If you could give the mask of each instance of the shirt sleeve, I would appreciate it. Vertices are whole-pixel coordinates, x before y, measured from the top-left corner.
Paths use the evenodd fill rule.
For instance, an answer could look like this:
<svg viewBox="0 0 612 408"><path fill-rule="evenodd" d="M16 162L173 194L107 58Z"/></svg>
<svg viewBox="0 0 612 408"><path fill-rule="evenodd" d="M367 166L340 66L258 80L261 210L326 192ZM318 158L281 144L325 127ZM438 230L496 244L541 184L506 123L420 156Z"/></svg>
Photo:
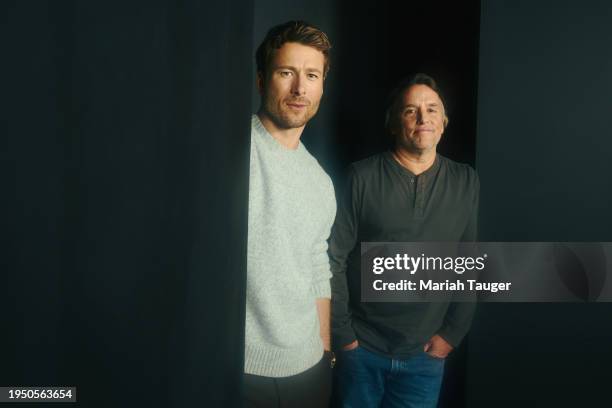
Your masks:
<svg viewBox="0 0 612 408"><path fill-rule="evenodd" d="M348 182L339 204L339 208L332 231L329 250L332 273L331 287L332 291L332 347L338 349L353 342L356 338L352 325L349 303L349 293L346 275L348 256L357 244L360 194L356 172L351 166Z"/></svg>
<svg viewBox="0 0 612 408"><path fill-rule="evenodd" d="M469 168L470 181L470 189L473 193L472 198L472 211L471 211L467 226L462 236L461 241L470 242L477 241L478 237L478 221L479 199L480 184L479 179L477 173L473 169Z"/></svg>
<svg viewBox="0 0 612 408"><path fill-rule="evenodd" d="M476 307L476 298L471 301L465 302L451 302L445 316L443 324L438 334L454 347L458 346L469 330ZM479 196L480 185L478 177L475 171L470 168L471 184L471 190L473 191L472 202L472 211L465 231L461 240L466 242L477 241L478 232L478 218Z"/></svg>

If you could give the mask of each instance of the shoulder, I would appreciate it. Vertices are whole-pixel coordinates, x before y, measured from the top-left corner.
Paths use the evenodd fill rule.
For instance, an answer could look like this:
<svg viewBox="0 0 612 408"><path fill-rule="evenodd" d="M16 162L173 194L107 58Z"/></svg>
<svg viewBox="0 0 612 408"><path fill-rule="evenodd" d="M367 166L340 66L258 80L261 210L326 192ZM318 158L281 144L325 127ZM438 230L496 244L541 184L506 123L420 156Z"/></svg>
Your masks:
<svg viewBox="0 0 612 408"><path fill-rule="evenodd" d="M384 158L385 153L379 153L374 155L358 161L352 163L349 167L349 173L354 177L362 178L366 178L373 174L377 174L380 170L385 159Z"/></svg>
<svg viewBox="0 0 612 408"><path fill-rule="evenodd" d="M460 163L443 156L439 154L441 168L445 171L448 177L453 180L453 182L472 188L477 189L479 188L479 178L477 173L472 166L464 163Z"/></svg>

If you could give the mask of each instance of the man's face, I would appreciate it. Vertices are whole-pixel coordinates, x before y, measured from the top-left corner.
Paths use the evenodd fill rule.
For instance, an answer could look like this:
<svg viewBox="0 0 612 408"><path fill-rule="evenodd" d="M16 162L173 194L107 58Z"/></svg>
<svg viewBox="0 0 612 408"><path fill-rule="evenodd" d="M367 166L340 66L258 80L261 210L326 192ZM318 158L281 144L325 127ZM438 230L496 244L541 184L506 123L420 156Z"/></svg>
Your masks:
<svg viewBox="0 0 612 408"><path fill-rule="evenodd" d="M262 107L265 112L278 128L287 129L303 127L317 112L323 92L323 76L325 59L323 53L314 48L297 43L290 42L285 44L275 52L271 61L265 79L259 74L257 83L262 99Z"/></svg>
<svg viewBox="0 0 612 408"><path fill-rule="evenodd" d="M443 104L437 93L429 87L425 85L417 84L410 87L405 91L403 97L399 110L397 111L398 119L397 125L393 133L396 139L398 146L406 149L412 152L423 153L431 151L435 152L437 145L441 138L444 128L446 118Z"/></svg>

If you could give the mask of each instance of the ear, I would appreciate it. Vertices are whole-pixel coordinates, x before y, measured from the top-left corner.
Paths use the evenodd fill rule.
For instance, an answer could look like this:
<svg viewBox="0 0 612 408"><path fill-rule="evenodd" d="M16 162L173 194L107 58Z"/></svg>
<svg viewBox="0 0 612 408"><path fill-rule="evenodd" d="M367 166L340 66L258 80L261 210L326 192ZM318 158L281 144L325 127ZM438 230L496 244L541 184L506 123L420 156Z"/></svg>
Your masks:
<svg viewBox="0 0 612 408"><path fill-rule="evenodd" d="M257 74L256 83L258 91L260 95L263 95L264 85L265 79L264 81L263 73L259 71Z"/></svg>
<svg viewBox="0 0 612 408"><path fill-rule="evenodd" d="M447 126L448 126L449 120L447 116L445 115L447 114L444 115L443 124L445 130Z"/></svg>

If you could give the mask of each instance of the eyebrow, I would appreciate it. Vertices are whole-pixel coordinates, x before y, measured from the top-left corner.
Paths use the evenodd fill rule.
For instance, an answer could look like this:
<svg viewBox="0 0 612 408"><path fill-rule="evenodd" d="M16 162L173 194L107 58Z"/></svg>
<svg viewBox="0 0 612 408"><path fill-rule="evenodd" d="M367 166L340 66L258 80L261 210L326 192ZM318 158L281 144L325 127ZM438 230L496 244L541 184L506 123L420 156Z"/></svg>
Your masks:
<svg viewBox="0 0 612 408"><path fill-rule="evenodd" d="M407 105L403 105L402 109L404 109L408 107L417 107L420 105L410 104L405 104ZM428 103L427 106L431 106L436 107L442 106L441 105L435 102L431 102L433 103Z"/></svg>
<svg viewBox="0 0 612 408"><path fill-rule="evenodd" d="M275 67L276 70L283 69L291 70L293 71L297 71L299 70L295 67L286 65L283 65ZM321 74L322 72L320 69L316 68L306 68L305 72L311 73L315 72Z"/></svg>

